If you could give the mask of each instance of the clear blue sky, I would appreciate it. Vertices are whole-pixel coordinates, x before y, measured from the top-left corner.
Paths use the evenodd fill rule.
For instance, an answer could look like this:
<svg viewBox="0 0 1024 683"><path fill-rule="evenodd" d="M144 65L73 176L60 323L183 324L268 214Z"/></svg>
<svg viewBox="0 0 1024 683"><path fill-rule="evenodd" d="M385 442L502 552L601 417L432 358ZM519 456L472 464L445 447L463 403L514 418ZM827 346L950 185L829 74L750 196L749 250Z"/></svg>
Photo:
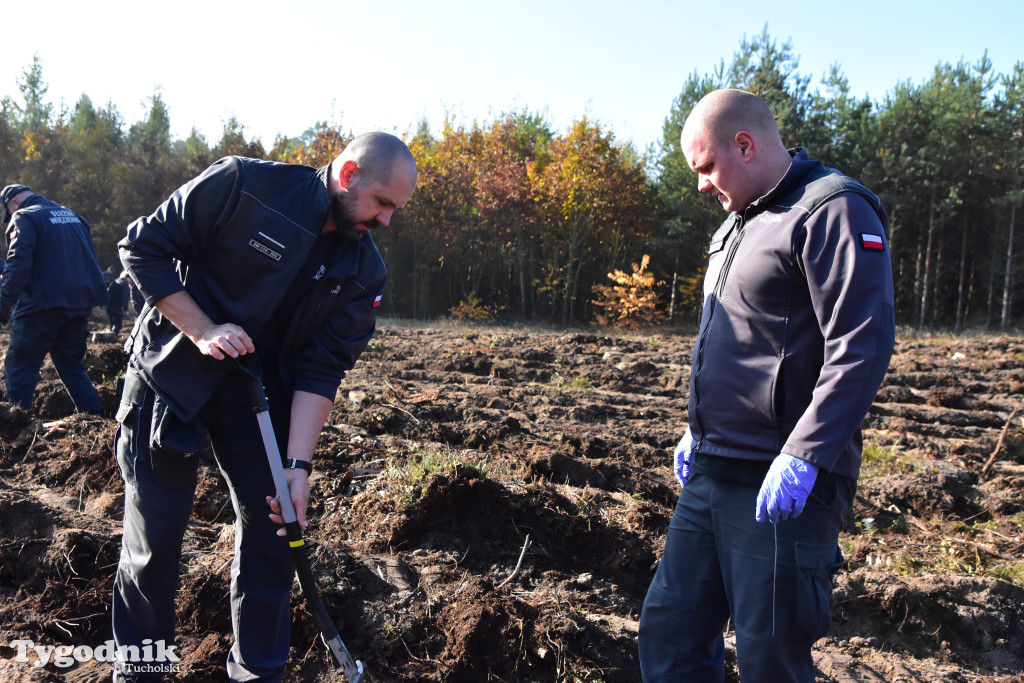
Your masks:
<svg viewBox="0 0 1024 683"><path fill-rule="evenodd" d="M759 35L764 26L779 44L789 41L800 60L799 74L811 76L813 89L834 62L840 64L855 95L879 101L900 81L924 82L939 62L976 64L986 49L997 73L1009 73L1017 61L1024 61L1024 0L869 0L840 6L818 0L767 1L609 0L444 0L282 1L186 0L156 3L120 0L93 2L54 0L5 11L0 47L0 94L20 98L16 83L36 53L41 58L50 103L72 107L84 92L98 107L113 101L130 125L146 115L146 100L158 87L170 112L173 136L184 139L194 125L212 145L219 139L224 122L233 114L245 127L247 137L260 137L269 148L276 134L296 136L321 119L358 133L375 128L402 133L424 118L437 133L447 111L459 121L489 120L503 111L525 108L542 113L559 132L585 113L640 148L660 139L662 123L690 73L710 74L721 59L729 64L743 37Z"/></svg>

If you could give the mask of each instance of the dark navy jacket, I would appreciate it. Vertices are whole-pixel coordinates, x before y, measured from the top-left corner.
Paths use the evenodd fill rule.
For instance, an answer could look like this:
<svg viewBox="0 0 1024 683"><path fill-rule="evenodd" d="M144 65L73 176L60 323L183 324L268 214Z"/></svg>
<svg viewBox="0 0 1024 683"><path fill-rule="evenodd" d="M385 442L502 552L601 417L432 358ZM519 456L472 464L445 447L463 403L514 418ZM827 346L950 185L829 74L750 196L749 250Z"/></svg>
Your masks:
<svg viewBox="0 0 1024 683"><path fill-rule="evenodd" d="M888 368L895 337L892 277L885 212L876 196L855 181L811 159L801 150L795 150L791 168L776 187L742 211L732 213L712 239L705 283L705 302L691 370L689 420L698 453L769 463L780 451L811 462L828 472L856 479L861 465L860 426Z"/></svg>
<svg viewBox="0 0 1024 683"><path fill-rule="evenodd" d="M147 300L126 346L132 366L181 421L191 421L234 365L202 355L196 346L152 305L157 301L184 288L216 323L237 323L255 339L265 327L309 254L330 210L326 167L319 169L227 156L175 192L153 214L133 222L119 245L121 261ZM356 241L338 240L341 245L321 278L294 312L278 353L278 372L288 392L300 390L334 399L346 371L351 369L375 331L375 313L387 271L368 233Z"/></svg>
<svg viewBox="0 0 1024 683"><path fill-rule="evenodd" d="M6 231L8 247L7 266L0 288L0 310L13 310L11 317L15 319L33 312L57 308L86 309L107 304L106 288L87 221L80 215L38 194L33 194L25 200L14 214Z"/></svg>

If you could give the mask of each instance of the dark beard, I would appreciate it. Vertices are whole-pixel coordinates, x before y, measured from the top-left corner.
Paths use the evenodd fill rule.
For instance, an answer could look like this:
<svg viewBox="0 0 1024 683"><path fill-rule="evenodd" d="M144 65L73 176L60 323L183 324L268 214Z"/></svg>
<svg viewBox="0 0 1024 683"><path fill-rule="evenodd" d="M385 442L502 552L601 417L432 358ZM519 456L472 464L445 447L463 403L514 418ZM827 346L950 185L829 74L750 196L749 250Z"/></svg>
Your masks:
<svg viewBox="0 0 1024 683"><path fill-rule="evenodd" d="M355 228L355 223L352 219L346 203L346 194L341 192L337 192L331 198L332 215L334 224L339 235L345 239L356 241L361 238L362 233Z"/></svg>
<svg viewBox="0 0 1024 683"><path fill-rule="evenodd" d="M353 219L347 203L348 193L338 192L332 196L331 201L333 221L337 231L342 238L357 242L361 238L365 231L360 230L355 227L356 223ZM363 221L363 224L372 229L379 226L379 221L373 219L369 221Z"/></svg>

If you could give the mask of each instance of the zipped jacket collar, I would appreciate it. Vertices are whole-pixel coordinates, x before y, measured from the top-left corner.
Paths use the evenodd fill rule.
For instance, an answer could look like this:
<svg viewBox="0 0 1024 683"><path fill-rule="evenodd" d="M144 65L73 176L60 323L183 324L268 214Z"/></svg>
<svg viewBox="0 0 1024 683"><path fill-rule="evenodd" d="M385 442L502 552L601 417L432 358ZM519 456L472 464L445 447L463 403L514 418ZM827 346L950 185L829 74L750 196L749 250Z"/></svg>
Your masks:
<svg viewBox="0 0 1024 683"><path fill-rule="evenodd" d="M794 189L804 183L808 174L814 169L823 166L819 161L810 159L804 147L797 147L789 150L792 161L787 171L775 186L764 195L753 201L740 213L744 222L762 212L764 209L775 205L779 199L786 196Z"/></svg>

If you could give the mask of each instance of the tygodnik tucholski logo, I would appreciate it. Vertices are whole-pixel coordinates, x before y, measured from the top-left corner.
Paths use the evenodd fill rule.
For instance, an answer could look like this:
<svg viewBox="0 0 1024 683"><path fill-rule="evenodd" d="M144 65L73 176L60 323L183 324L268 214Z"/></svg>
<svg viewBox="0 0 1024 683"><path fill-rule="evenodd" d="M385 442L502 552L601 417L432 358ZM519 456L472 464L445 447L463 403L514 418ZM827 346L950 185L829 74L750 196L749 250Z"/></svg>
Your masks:
<svg viewBox="0 0 1024 683"><path fill-rule="evenodd" d="M73 666L76 662L101 661L116 664L119 670L125 673L169 673L178 672L180 658L175 652L177 646L167 646L163 640L155 641L144 639L141 646L131 645L116 646L113 640L108 640L97 647L86 645L39 645L30 640L11 640L9 647L17 651L13 661L19 663L30 663L35 667L43 667L50 663L57 667L63 668Z"/></svg>

